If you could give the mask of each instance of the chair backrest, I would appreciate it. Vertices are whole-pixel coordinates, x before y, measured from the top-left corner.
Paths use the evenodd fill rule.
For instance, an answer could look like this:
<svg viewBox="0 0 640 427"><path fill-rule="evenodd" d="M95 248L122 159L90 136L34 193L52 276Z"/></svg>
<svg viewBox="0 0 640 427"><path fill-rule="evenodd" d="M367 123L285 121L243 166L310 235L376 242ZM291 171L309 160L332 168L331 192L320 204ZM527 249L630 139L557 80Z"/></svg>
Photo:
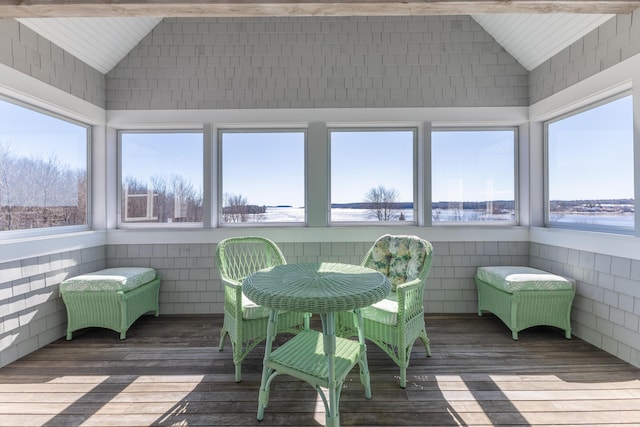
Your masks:
<svg viewBox="0 0 640 427"><path fill-rule="evenodd" d="M216 254L216 259L218 268L223 279L236 281L241 283L249 275L261 269L278 265L286 264L285 257L277 245L272 241L264 237L252 236L247 237L235 237L224 239L217 245Z"/></svg>
<svg viewBox="0 0 640 427"><path fill-rule="evenodd" d="M416 236L408 235L392 235L388 234L379 237L363 259L362 265L377 270L388 277L394 291L396 286L418 278L424 282L429 272L431 265L433 250L431 243Z"/></svg>

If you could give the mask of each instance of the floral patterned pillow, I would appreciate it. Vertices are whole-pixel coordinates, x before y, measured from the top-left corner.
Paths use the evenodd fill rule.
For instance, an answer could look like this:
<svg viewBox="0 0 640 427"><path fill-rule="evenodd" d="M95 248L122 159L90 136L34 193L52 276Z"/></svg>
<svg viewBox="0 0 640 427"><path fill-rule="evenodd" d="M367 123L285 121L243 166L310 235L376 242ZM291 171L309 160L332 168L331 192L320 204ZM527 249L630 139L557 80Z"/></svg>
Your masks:
<svg viewBox="0 0 640 427"><path fill-rule="evenodd" d="M423 241L412 236L399 236L385 235L378 239L372 249L371 257L365 266L378 271L387 276L390 280L393 290L399 285L417 278L424 263L425 258L427 254L427 248Z"/></svg>
<svg viewBox="0 0 640 427"><path fill-rule="evenodd" d="M376 241L372 250L371 256L369 260L365 266L373 269L378 271L388 277L389 269L389 264L391 255L389 251L389 244L390 236L383 236Z"/></svg>

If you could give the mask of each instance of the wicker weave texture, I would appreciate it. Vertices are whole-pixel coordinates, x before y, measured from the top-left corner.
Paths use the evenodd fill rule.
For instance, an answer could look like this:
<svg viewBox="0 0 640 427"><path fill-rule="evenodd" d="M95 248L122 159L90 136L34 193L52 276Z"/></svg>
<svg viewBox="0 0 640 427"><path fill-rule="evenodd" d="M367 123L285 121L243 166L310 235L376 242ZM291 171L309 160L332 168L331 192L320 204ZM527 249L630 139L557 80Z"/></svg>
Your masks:
<svg viewBox="0 0 640 427"><path fill-rule="evenodd" d="M528 290L509 293L495 287L477 278L475 280L478 292L478 315L481 316L484 311L495 314L512 332L513 340L518 340L518 332L530 327L543 325L557 327L564 330L566 339L571 339L571 328L570 317L572 304L575 296L575 289L549 290Z"/></svg>
<svg viewBox="0 0 640 427"><path fill-rule="evenodd" d="M60 292L66 307L68 320L66 340L71 340L73 332L88 327L98 327L107 328L120 333L120 339L125 339L127 331L134 322L145 313L153 311L155 316L159 315L158 299L161 280L159 273L155 279L130 291L93 291L89 292L77 291Z"/></svg>
<svg viewBox="0 0 640 427"><path fill-rule="evenodd" d="M395 324L382 320L389 317L375 306L367 307L362 310L364 321L364 327L365 337L384 351L400 368L400 387L406 387L406 372L409 365L412 349L416 340L420 339L424 346L427 356L431 356L430 343L427 335L424 317L424 289L426 279L430 271L433 254L433 248L430 242L413 235L385 235L378 238L364 258L361 265L366 266L380 265L380 259L386 259L386 265L402 265L406 264L408 268L411 264L393 260L393 256L400 256L404 259L420 260L419 265L413 265L410 273L395 272L396 276L404 274L407 278L405 283L397 283L395 287L395 298L388 298L386 306L397 306L397 320ZM352 336L355 332L352 316L341 312L338 316L338 333L343 336ZM422 252L418 255L404 249L394 252L387 248L406 248ZM388 253L380 253L381 248Z"/></svg>
<svg viewBox="0 0 640 427"><path fill-rule="evenodd" d="M339 401L343 383L348 373L356 364L360 364L360 380L365 389L365 397L371 398L370 378L366 354L362 317L360 307L372 304L383 298L391 290L391 284L386 276L369 268L354 265L329 263L283 265L261 270L248 277L243 284L243 291L252 300L271 308L261 384L257 419L262 420L269 398L271 381L277 376L284 373L306 381L316 389L325 406L326 426L339 426ZM319 312L322 324L322 332L306 330L282 345L272 353L276 315L281 310ZM351 310L356 319L357 342L336 336L335 311Z"/></svg>
<svg viewBox="0 0 640 427"><path fill-rule="evenodd" d="M361 266L333 263L309 263L280 266L262 270L257 272L245 280L244 289L246 295L259 304L279 310L318 313L322 313L351 310L367 306L384 298L390 290L390 282L385 276L373 270Z"/></svg>
<svg viewBox="0 0 640 427"><path fill-rule="evenodd" d="M287 342L287 347L283 346L272 352L267 363L268 367L277 370L279 374L287 374L303 380L314 386L329 387L328 380L329 374L328 370L327 357L324 351L323 333L309 330L302 332ZM335 381L342 383L350 371L362 358L364 353L360 351L360 345L358 341L341 338L336 338L335 363Z"/></svg>
<svg viewBox="0 0 640 427"><path fill-rule="evenodd" d="M227 280L240 285L246 277L259 270L265 268L279 265L286 264L286 259L276 244L267 238L256 236L248 236L246 237L234 237L225 239L218 244L216 252L217 265L223 280Z"/></svg>
<svg viewBox="0 0 640 427"><path fill-rule="evenodd" d="M268 317L247 319L243 312L242 301L242 284L245 278L256 271L266 268L286 264L286 259L276 244L272 241L266 238L258 236L248 236L244 237L234 237L222 240L216 247L216 262L225 290L224 313L224 321L220 336L219 350L223 350L225 336L229 335L232 347L233 359L235 367L235 382L241 381L241 365L243 360L255 347L266 339ZM308 325L308 320L303 313L291 312L279 314L277 325L278 332L298 333Z"/></svg>

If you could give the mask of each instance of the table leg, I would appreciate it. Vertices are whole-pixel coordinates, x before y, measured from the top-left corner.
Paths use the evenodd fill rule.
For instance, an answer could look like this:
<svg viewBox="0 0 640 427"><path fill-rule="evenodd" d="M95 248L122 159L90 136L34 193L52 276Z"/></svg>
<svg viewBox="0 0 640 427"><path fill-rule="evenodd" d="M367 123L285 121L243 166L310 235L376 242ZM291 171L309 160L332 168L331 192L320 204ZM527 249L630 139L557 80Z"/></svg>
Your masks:
<svg viewBox="0 0 640 427"><path fill-rule="evenodd" d="M336 343L335 316L333 312L320 314L323 330L323 341L324 351L327 358L328 368L328 390L329 394L328 405L326 416L326 427L339 427L340 423L339 408L339 397L341 385L336 382L335 373L335 357Z"/></svg>
<svg viewBox="0 0 640 427"><path fill-rule="evenodd" d="M264 409L267 407L269 398L269 378L273 370L267 367L267 365L272 349L272 345L277 333L278 310L271 310L268 323L266 340L265 345L265 351L263 361L263 369L261 383L259 393L259 402L257 416L257 420L262 420L264 415Z"/></svg>
<svg viewBox="0 0 640 427"><path fill-rule="evenodd" d="M356 309L353 313L357 327L359 344L360 344L360 360L359 358L360 376L361 382L365 389L365 397L370 400L371 396L370 375L369 371L366 350L366 343L365 339L362 314L360 309Z"/></svg>

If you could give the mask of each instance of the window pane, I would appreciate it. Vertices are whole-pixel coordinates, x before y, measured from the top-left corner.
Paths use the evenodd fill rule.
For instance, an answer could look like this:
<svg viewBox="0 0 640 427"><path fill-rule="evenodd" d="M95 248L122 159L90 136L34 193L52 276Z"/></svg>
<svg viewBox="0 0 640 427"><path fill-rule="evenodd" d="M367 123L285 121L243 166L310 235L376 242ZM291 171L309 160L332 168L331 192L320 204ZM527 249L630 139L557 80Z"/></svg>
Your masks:
<svg viewBox="0 0 640 427"><path fill-rule="evenodd" d="M122 223L192 223L203 222L203 134L199 132L121 132L120 137L121 159L121 215L120 219Z"/></svg>
<svg viewBox="0 0 640 427"><path fill-rule="evenodd" d="M66 226L87 225L87 149L89 137L89 128L1 100L0 102L0 231L19 230Z"/></svg>
<svg viewBox="0 0 640 427"><path fill-rule="evenodd" d="M241 132L221 131L222 207L220 215L220 222L225 224L244 223L305 222L305 173L304 169L305 131L281 131Z"/></svg>
<svg viewBox="0 0 640 427"><path fill-rule="evenodd" d="M330 216L332 222L414 222L414 151L416 136L415 129L400 130L330 130L331 168L331 209Z"/></svg>
<svg viewBox="0 0 640 427"><path fill-rule="evenodd" d="M472 130L468 131L433 131L432 136L432 223L455 222L469 222L490 221L494 223L499 221L516 222L515 189L515 130Z"/></svg>
<svg viewBox="0 0 640 427"><path fill-rule="evenodd" d="M616 228L633 230L634 226L633 116L632 115L632 96L626 96L616 100L548 124L547 129L548 169L548 223L559 225L570 225L589 228Z"/></svg>

